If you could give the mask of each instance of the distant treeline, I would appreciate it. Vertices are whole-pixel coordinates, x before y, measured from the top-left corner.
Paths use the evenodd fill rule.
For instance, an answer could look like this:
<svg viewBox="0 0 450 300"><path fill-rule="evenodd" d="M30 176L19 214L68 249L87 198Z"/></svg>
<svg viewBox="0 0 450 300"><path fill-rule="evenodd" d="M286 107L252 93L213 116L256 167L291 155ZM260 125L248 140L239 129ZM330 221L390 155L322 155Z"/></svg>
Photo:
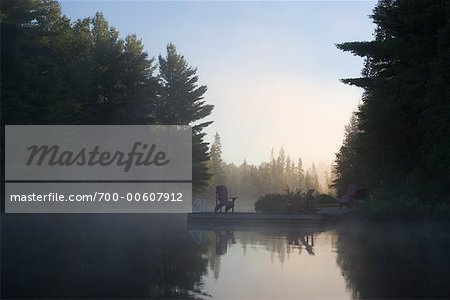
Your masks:
<svg viewBox="0 0 450 300"><path fill-rule="evenodd" d="M450 195L450 2L446 0L380 0L376 6L371 17L376 25L374 40L365 42L349 42L336 45L340 49L365 58L365 65L360 78L344 79L343 82L363 88L364 92L361 104L346 129L345 141L336 156L334 184L339 192L343 192L349 183L354 183L372 190L376 200L390 202L403 201L404 210L412 203L426 203L428 208L439 203L449 203Z"/></svg>
<svg viewBox="0 0 450 300"><path fill-rule="evenodd" d="M193 125L193 179L195 189L205 185L210 176L206 168L208 144L203 141L204 134L203 129L211 123L201 121L211 113L213 106L205 103L203 96L208 88L198 84L196 69L189 66L185 58L179 54L173 44L169 44L165 56L159 55L157 61L146 53L140 40L133 34L121 39L117 30L109 25L102 13L72 22L62 14L58 2L49 0L2 0L0 16L1 24L1 111L3 124L87 124L91 125L104 124L137 125L154 124L176 124Z"/></svg>
<svg viewBox="0 0 450 300"><path fill-rule="evenodd" d="M216 185L226 185L232 194L245 199L253 206L253 202L261 196L268 194L285 193L287 190L292 191L304 191L311 188L323 192L328 192L328 184L325 183L325 187L320 187L318 171L314 163L307 171L303 167L302 161L300 158L296 161L291 160L290 156L281 148L277 155L272 151L270 160L257 165L249 164L244 160L242 164L238 166L233 163L227 163L222 160L222 153L221 138L217 132L211 146L209 167L212 175L210 182L210 192L213 192ZM325 182L331 180L325 177Z"/></svg>

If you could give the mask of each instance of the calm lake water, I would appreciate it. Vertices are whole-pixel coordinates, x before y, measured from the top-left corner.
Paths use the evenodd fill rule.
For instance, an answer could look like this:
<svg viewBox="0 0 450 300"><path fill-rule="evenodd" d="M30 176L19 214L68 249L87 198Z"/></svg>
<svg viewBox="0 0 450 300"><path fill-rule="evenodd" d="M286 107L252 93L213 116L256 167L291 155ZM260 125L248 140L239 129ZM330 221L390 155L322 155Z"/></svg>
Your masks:
<svg viewBox="0 0 450 300"><path fill-rule="evenodd" d="M267 299L319 298L324 299L371 298L450 298L450 233L448 225L424 223L387 223L349 222L325 225L306 224L296 227L272 228L219 227L187 226L186 215L107 215L2 215L1 225L2 241L1 278L2 298L144 298Z"/></svg>

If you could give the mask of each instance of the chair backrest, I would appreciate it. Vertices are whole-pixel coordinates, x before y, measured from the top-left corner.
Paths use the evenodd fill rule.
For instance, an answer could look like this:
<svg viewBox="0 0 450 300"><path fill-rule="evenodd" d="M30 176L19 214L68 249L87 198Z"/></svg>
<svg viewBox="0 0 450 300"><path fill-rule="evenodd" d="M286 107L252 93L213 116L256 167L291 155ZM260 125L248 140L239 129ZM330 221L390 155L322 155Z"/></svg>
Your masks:
<svg viewBox="0 0 450 300"><path fill-rule="evenodd" d="M218 185L217 187L216 185L216 200L221 203L223 202L227 202L228 198L228 196L227 187L222 185Z"/></svg>

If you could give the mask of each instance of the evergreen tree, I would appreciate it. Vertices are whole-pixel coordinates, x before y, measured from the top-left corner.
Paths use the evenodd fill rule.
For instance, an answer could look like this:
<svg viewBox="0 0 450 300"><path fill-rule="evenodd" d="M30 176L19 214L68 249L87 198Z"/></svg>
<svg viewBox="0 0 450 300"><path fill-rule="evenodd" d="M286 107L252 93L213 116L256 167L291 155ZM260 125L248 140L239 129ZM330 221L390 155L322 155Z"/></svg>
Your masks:
<svg viewBox="0 0 450 300"><path fill-rule="evenodd" d="M315 192L320 192L320 187L317 170L315 165L313 162L311 170L311 188L315 189L317 191Z"/></svg>
<svg viewBox="0 0 450 300"><path fill-rule="evenodd" d="M330 176L328 172L325 172L324 175L324 186L323 191L324 193L329 195L330 194L331 194L330 188L331 182Z"/></svg>
<svg viewBox="0 0 450 300"><path fill-rule="evenodd" d="M59 64L61 58L54 46L59 36L59 27L69 27L68 20L61 15L59 4L55 1L34 1L30 0L22 1L4 0L1 4L1 78L2 122L9 124L54 124L66 122L70 116L71 103L66 96L63 78L64 67Z"/></svg>
<svg viewBox="0 0 450 300"><path fill-rule="evenodd" d="M267 194L273 192L273 179L271 169L271 164L266 162L263 162L258 168L258 173L260 178L258 186L256 187L259 194L260 192L261 194L262 195Z"/></svg>
<svg viewBox="0 0 450 300"><path fill-rule="evenodd" d="M275 165L275 177L276 187L278 192L282 192L286 187L285 173L286 159L285 152L283 148L280 148L278 156Z"/></svg>
<svg viewBox="0 0 450 300"><path fill-rule="evenodd" d="M304 178L304 182L305 190L307 190L313 188L314 188L313 178L312 177L309 170L306 170L306 173Z"/></svg>
<svg viewBox="0 0 450 300"><path fill-rule="evenodd" d="M188 66L185 58L176 52L175 46L168 44L167 55L159 57L160 69L158 78L154 77L155 65L153 59L149 58L140 40L134 35L129 35L124 40L119 38L119 32L112 27L101 13L97 13L93 18L84 18L73 23L61 14L59 3L51 0L26 0L22 1L2 0L0 17L1 25L1 74L2 122L8 124L184 124L193 126L193 183L195 189L203 186L209 177L205 163L209 160L208 155L208 145L205 141L203 129L211 123L201 121L211 113L213 106L205 103L203 96L206 91L206 86L199 86L196 70Z"/></svg>
<svg viewBox="0 0 450 300"><path fill-rule="evenodd" d="M357 113L358 121L358 132L356 141L345 144L336 161L336 186L341 190L348 180L358 179L364 187L394 191L409 198L416 197L427 201L448 199L450 174L450 133L448 129L448 109L450 105L449 87L450 83L448 55L450 50L449 31L450 2L443 0L380 0L371 16L376 26L374 40L367 42L353 42L338 44L338 48L366 58L361 78L348 79L342 80L346 83L364 88L363 101ZM357 159L354 165L348 167L349 157L354 155Z"/></svg>
<svg viewBox="0 0 450 300"><path fill-rule="evenodd" d="M226 185L226 180L225 175L222 164L223 164L222 157L222 147L220 135L217 131L214 137L214 141L211 146L210 155L210 167L212 175L211 180L212 183L211 186L212 189L219 185Z"/></svg>
<svg viewBox="0 0 450 300"><path fill-rule="evenodd" d="M123 58L125 67L121 80L123 84L122 97L127 100L123 104L119 113L124 116L128 124L151 124L155 123L156 116L154 112L157 86L157 81L153 74L156 68L153 58L149 59L148 54L144 51L144 47L141 41L135 34L126 36L124 45Z"/></svg>
<svg viewBox="0 0 450 300"><path fill-rule="evenodd" d="M336 158L333 167L333 172L335 176L332 185L335 188L340 192L345 191L348 185L353 184L364 185L361 176L357 176L360 172L358 168L359 164L361 164L360 159L357 154L358 140L358 135L359 133L357 116L356 114L352 114L348 125L345 126L345 132L343 144L340 148L338 153L336 153Z"/></svg>
<svg viewBox="0 0 450 300"><path fill-rule="evenodd" d="M157 122L161 124L174 124L193 125L193 184L196 190L199 190L206 185L211 175L207 171L206 163L209 159L208 150L208 145L204 140L204 134L203 129L213 122L197 122L202 120L212 112L213 106L205 103L204 98L204 94L208 88L204 85L198 86L198 77L196 74L197 70L189 66L185 58L177 52L176 47L172 44L167 45L167 52L165 56L159 55L159 86L155 111Z"/></svg>
<svg viewBox="0 0 450 300"><path fill-rule="evenodd" d="M123 40L119 38L117 30L109 25L107 21L101 13L97 13L94 18L90 19L79 20L74 26L75 37L73 47L79 50L72 61L70 74L73 96L76 101L76 108L75 122L82 124L154 124L154 110L157 82L153 74L155 68L153 59L149 59L140 40L134 35L129 35Z"/></svg>
<svg viewBox="0 0 450 300"><path fill-rule="evenodd" d="M297 184L299 189L301 190L305 190L305 176L303 168L303 164L301 158L299 158L297 163L296 174Z"/></svg>

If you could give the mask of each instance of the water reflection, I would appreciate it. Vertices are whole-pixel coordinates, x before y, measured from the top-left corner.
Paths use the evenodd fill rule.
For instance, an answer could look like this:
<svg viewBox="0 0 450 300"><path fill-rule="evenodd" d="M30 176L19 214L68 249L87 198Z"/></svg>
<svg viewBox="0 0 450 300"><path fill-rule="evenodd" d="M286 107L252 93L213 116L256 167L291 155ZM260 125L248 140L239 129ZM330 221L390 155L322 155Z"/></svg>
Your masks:
<svg viewBox="0 0 450 300"><path fill-rule="evenodd" d="M203 255L203 249L193 242L187 233L185 216L175 215L115 215L111 214L87 215L2 215L2 297L27 299L34 298L72 299L103 298L115 299L122 298L195 298L208 296L202 291L201 277L206 271L208 261Z"/></svg>
<svg viewBox="0 0 450 300"><path fill-rule="evenodd" d="M443 298L448 299L450 295L450 286L448 282L450 271L450 228L448 224L426 223L381 223L353 222L337 227L337 261L346 279L347 285L352 292L353 298L425 298L430 299Z"/></svg>
<svg viewBox="0 0 450 300"><path fill-rule="evenodd" d="M313 234L305 235L300 236L296 234L288 234L287 239L288 244L292 246L299 246L303 245L309 255L315 255L313 250L314 244L314 236Z"/></svg>
<svg viewBox="0 0 450 300"><path fill-rule="evenodd" d="M207 225L198 226L194 225L189 225L189 232L192 239L196 244L206 246L204 255L208 258L210 270L215 280L219 280L221 264L221 256L227 255L229 247L240 247L243 251L238 255L246 256L249 246L252 250L267 251L270 255L270 260L266 262L273 263L275 255L282 265L288 256L296 250L299 255L304 251L309 255L315 255L314 250L314 236L325 229L316 226L303 228L301 227L250 227L233 226ZM235 253L230 255L236 255Z"/></svg>
<svg viewBox="0 0 450 300"><path fill-rule="evenodd" d="M208 272L203 276L204 291L219 299L254 299L265 298L269 299L318 298L323 299L350 298L350 293L346 288L345 281L336 262L336 252L332 249L335 239L333 231L318 225L297 224L297 226L285 227L265 227L213 226L189 226L191 236L203 236L202 242L207 245L205 255L209 262Z"/></svg>
<svg viewBox="0 0 450 300"><path fill-rule="evenodd" d="M214 231L216 238L216 255L223 255L227 253L228 243L235 244L236 242L234 236L234 232L230 230L216 230Z"/></svg>
<svg viewBox="0 0 450 300"><path fill-rule="evenodd" d="M447 282L450 268L450 242L449 227L436 224L372 224L365 222L341 223L330 227L302 224L292 227L188 226L185 215L122 215L2 215L1 225L2 243L1 285L3 298L40 298L67 299L108 298L123 299L174 298L255 299L259 298L282 299L304 298L308 299L387 298L450 298L450 286Z"/></svg>
<svg viewBox="0 0 450 300"><path fill-rule="evenodd" d="M189 225L189 232L194 242L200 245L210 243L214 240L215 250L215 255L226 255L229 244L236 244L235 232L239 232L239 244L243 246L244 252L248 244L255 245L255 244L264 245L270 250L271 248L275 252L289 252L293 249L299 249L300 254L304 248L309 255L315 255L314 250L314 235L319 233L325 231L324 226L319 226L316 224L312 227L304 226L271 227L267 225L264 227L248 227L212 225ZM213 233L213 239L207 237Z"/></svg>

